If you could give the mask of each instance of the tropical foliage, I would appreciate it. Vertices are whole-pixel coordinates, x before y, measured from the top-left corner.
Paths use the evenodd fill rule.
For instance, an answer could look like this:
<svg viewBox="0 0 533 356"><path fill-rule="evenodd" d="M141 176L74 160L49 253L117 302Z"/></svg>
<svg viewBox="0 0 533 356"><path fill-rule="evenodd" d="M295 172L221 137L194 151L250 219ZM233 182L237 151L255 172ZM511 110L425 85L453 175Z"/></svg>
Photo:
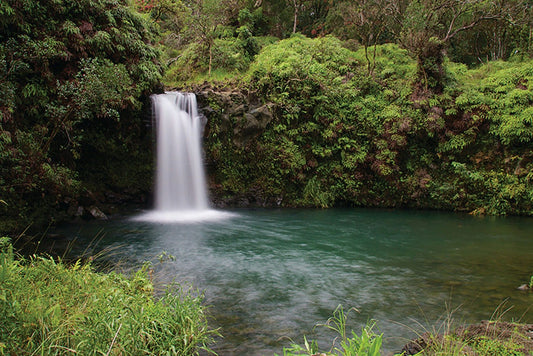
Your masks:
<svg viewBox="0 0 533 356"><path fill-rule="evenodd" d="M532 213L531 150L530 113L532 61L506 62L492 62L486 66L470 70L463 65L446 64L447 84L442 94L417 95L416 79L417 63L407 55L407 51L391 44L377 46L373 73L369 75L366 49L350 52L335 36L311 39L298 35L264 48L251 65L243 84L264 100L275 105L273 119L255 140L248 140L245 146L232 144L231 137L235 132L220 132L224 125L220 116L212 115L213 134L206 138L207 151L219 183L228 196L244 191L263 192L265 200L281 200L285 206L305 206L328 207L336 205L387 206L401 206L452 209L494 214L528 214ZM240 118L230 118L238 128Z"/></svg>
<svg viewBox="0 0 533 356"><path fill-rule="evenodd" d="M346 1L336 0L145 0L21 1L7 0L0 5L0 167L1 231L45 224L80 213L80 207L105 204L110 212L115 204L127 201L145 202L152 180L152 143L148 94L163 90L161 80L169 87L194 87L194 83L224 81L219 87L230 87L271 106L273 118L259 135L244 145L232 143L234 133L222 123L223 112L213 113L206 148L216 189L224 196L254 192L287 206L332 206L340 204L382 206L413 206L495 213L531 214L531 101L532 9L529 1L399 0ZM232 119L236 131L245 120L242 113ZM216 110L226 110L211 97L209 104Z"/></svg>
<svg viewBox="0 0 533 356"><path fill-rule="evenodd" d="M68 208L82 195L93 201L84 182L124 187L124 177L117 177L114 169L128 158L139 162L139 167L145 167L150 156L139 150L139 142L144 130L140 114L146 96L156 88L161 77L157 50L153 47L150 23L123 3L109 0L65 1L10 1L3 1L0 10L0 94L3 99L0 108L0 196L7 203L0 208L6 216L5 223L11 219L21 221L25 224L37 223L59 207ZM132 189L147 182L129 183Z"/></svg>

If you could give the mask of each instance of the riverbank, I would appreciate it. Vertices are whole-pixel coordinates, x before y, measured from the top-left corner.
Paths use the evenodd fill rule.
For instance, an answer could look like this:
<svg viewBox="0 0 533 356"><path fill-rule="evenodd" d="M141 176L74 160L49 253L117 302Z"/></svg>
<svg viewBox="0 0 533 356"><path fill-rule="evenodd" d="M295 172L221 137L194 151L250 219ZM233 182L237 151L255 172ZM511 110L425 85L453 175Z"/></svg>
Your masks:
<svg viewBox="0 0 533 356"><path fill-rule="evenodd" d="M419 338L408 343L403 349L404 355L418 355L424 350L423 354L468 355L485 355L489 356L496 355L533 355L533 324L524 324L499 321L482 321L482 323L459 327L444 334L438 334L424 333Z"/></svg>
<svg viewBox="0 0 533 356"><path fill-rule="evenodd" d="M30 258L16 257L7 238L1 238L0 243L0 316L0 354L32 355L38 352L49 355L63 355L71 353L92 354L96 353L134 355L141 353L183 355L195 355L200 349L210 353L213 341L219 331L208 328L202 294L177 286L167 290L161 298L155 299L150 266L146 264L130 277L114 272L106 274L95 272L89 263L78 262L69 265L52 258L34 256ZM422 333L419 338L406 344L398 355L472 355L480 356L509 355L522 356L533 355L533 324L523 324L500 321L484 321L480 323L447 330ZM295 344L283 349L283 355L381 355L383 334L377 333L376 322L370 322L358 333L346 329L347 316L339 306L324 326L338 333L338 340L333 342L330 350L320 351L317 343L306 339L304 345Z"/></svg>
<svg viewBox="0 0 533 356"><path fill-rule="evenodd" d="M524 324L499 321L482 321L481 323L462 326L445 331L424 332L417 339L410 341L397 353L385 353L385 355L402 356L416 355L421 356L434 356L438 355L447 356L524 356L533 355L533 324ZM334 313L333 317L326 322L325 326L337 333L337 337L333 342L330 351L320 350L316 341L304 338L304 345L293 344L289 347L284 349L284 356L306 355L311 356L332 356L336 355L351 356L359 356L363 355L374 356L384 355L381 348L384 335L376 332L376 322L372 321L362 328L360 334L346 330L346 317L341 306Z"/></svg>
<svg viewBox="0 0 533 356"><path fill-rule="evenodd" d="M144 264L140 270L130 276L114 272L106 273L96 273L90 263L78 261L72 264L65 264L59 259L41 256L23 257L15 255L8 238L0 238L0 326L0 355L32 355L36 354L57 355L77 354L90 355L119 355L160 354L192 355L203 349L209 351L209 346L217 332L208 327L203 298L199 292L177 285L172 285L158 298L154 298L154 287L151 280L151 264Z"/></svg>
<svg viewBox="0 0 533 356"><path fill-rule="evenodd" d="M76 261L76 256L97 256L100 251L113 251L102 259L96 258L91 264L98 268L103 264L119 270L135 271L145 261L152 261L157 285L173 282L191 283L205 294L204 305L209 305L211 327L219 328L224 337L217 340L212 348L221 355L273 355L289 345L289 338L302 344L304 334L310 339L317 339L323 350L329 350L333 339L324 328L314 326L326 321L337 305L356 308L361 312L350 315L348 328L359 334L366 320L375 318L384 337L382 354L387 355L400 350L410 340L428 330L437 330L451 309L458 325L470 325L484 319L531 322L531 293L517 290L518 285L530 281L532 221L528 218L506 217L473 217L465 214L371 209L307 209L247 210L232 211L234 218L199 224L165 224L140 222L130 218L83 222L49 231L73 241L69 260ZM175 256L175 260L160 264L158 257L163 250ZM503 302L507 304L495 313L495 308ZM505 317L490 317L504 312Z"/></svg>

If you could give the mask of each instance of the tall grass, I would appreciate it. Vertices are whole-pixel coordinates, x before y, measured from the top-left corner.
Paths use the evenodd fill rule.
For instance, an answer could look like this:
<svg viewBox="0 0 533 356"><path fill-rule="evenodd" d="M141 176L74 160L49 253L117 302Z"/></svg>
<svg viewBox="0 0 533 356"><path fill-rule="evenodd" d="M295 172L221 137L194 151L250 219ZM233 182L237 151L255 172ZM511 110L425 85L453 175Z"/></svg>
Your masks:
<svg viewBox="0 0 533 356"><path fill-rule="evenodd" d="M531 355L529 343L530 338L529 334L524 334L523 327L519 324L508 323L501 321L508 309L503 301L492 315L491 320L470 326L457 326L453 314L460 308L448 309L442 320L430 330L425 329L422 324L418 326L425 330L421 333L415 332L418 338L407 343L401 353L393 355L398 356L414 355L419 356L520 356ZM347 326L347 315L339 305L326 323L318 326L323 326L335 332L336 336L330 350L320 350L317 342L313 340L309 341L305 336L303 345L294 343L289 347L283 349L283 356L294 356L298 355L317 356L382 356L382 348L383 334L376 332L376 322L371 320L362 328L359 334L352 330L348 333Z"/></svg>
<svg viewBox="0 0 533 356"><path fill-rule="evenodd" d="M153 286L148 276L151 265L147 264L130 277L114 272L104 274L95 272L89 263L78 262L69 265L52 258L35 256L26 259L14 254L12 246L6 238L0 238L0 355L196 355L201 349L211 353L209 346L217 331L208 329L205 308L202 304L203 296L196 291L175 285L168 288L162 297L156 300L153 296Z"/></svg>
<svg viewBox="0 0 533 356"><path fill-rule="evenodd" d="M503 320L506 313L512 308L507 305L507 300L503 300L497 307L492 314L489 320L469 326L455 320L454 315L462 306L452 308L446 303L447 310L443 317L429 329L418 323L421 332L411 328L410 329L418 335L416 340L409 341L404 348L406 355L429 356L525 356L523 350L528 348L527 343L529 336L520 332L521 324L507 322Z"/></svg>
<svg viewBox="0 0 533 356"><path fill-rule="evenodd" d="M375 331L376 321L369 321L362 329L359 335L353 330L349 333L346 326L347 316L340 304L334 312L333 315L323 326L335 332L339 336L334 340L332 349L328 351L323 351L319 350L317 341L311 341L310 343L304 335L304 345L294 344L287 348L283 349L283 356L307 355L309 356L320 355L371 356L380 356L383 338L383 334L379 334Z"/></svg>

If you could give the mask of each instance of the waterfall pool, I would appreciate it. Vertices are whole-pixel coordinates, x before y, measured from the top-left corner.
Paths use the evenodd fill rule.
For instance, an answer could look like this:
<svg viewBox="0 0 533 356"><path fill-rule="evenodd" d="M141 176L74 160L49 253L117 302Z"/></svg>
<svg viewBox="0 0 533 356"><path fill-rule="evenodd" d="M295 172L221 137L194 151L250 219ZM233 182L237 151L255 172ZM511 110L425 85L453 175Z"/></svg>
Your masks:
<svg viewBox="0 0 533 356"><path fill-rule="evenodd" d="M471 323L492 318L533 322L533 293L518 291L516 286L528 282L533 270L533 219L513 217L498 218L438 212L354 209L308 210L282 210L238 210L222 219L199 222L171 223L139 221L130 218L66 225L54 231L77 241L72 244L71 254L96 253L105 249L115 249L103 258L124 268L138 268L144 260L153 261L157 274L156 282L162 284L174 281L191 285L205 292L205 303L211 306L212 326L219 327L223 337L214 348L220 355L265 355L282 354L282 348L293 341L302 344L304 335L317 339L323 348L328 348L334 336L323 327L314 326L325 322L339 304L346 310L356 308L349 316L349 326L357 332L370 319L375 319L380 332L384 332L384 349L389 352L398 351L407 340L427 330L439 329L450 312L458 323ZM159 263L157 258L163 251L175 256L175 260Z"/></svg>

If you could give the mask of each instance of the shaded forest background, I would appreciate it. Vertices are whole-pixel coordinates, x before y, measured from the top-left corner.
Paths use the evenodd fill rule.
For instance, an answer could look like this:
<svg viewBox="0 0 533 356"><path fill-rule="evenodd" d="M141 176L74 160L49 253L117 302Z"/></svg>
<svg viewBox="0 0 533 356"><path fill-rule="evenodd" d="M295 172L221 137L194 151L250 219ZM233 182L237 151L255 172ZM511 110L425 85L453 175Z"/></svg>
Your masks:
<svg viewBox="0 0 533 356"><path fill-rule="evenodd" d="M198 92L209 111L205 149L213 198L226 204L329 207L338 205L429 208L465 211L481 214L533 214L533 1L437 0L377 0L373 1L233 0L9 0L0 2L0 213L2 217L1 232L15 232L29 226L37 228L75 216L83 216L96 207L110 214L129 203L147 206L152 186L153 164L150 94L177 87ZM261 109L264 113L262 124L246 110Z"/></svg>

